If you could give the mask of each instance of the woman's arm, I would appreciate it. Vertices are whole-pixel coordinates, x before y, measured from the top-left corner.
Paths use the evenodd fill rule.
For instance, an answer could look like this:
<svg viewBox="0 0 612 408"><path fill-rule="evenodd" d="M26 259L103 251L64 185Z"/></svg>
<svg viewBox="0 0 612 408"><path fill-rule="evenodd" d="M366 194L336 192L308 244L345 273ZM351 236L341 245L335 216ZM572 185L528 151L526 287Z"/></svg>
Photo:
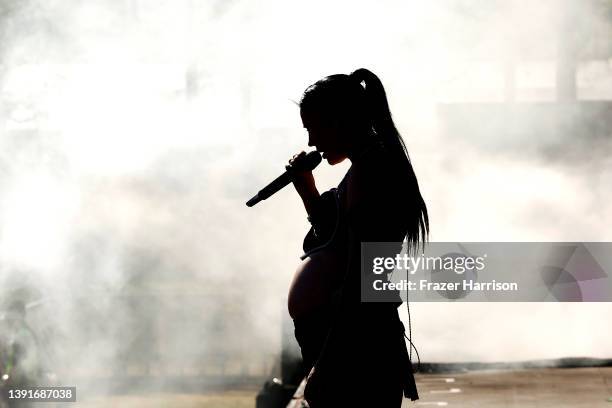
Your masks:
<svg viewBox="0 0 612 408"><path fill-rule="evenodd" d="M293 185L300 196L304 205L306 211L309 217L316 216L317 208L319 202L320 194L316 186L312 171L297 171L296 168L304 168L298 163L306 158L306 153L302 151L302 152L293 156L286 169L292 173Z"/></svg>

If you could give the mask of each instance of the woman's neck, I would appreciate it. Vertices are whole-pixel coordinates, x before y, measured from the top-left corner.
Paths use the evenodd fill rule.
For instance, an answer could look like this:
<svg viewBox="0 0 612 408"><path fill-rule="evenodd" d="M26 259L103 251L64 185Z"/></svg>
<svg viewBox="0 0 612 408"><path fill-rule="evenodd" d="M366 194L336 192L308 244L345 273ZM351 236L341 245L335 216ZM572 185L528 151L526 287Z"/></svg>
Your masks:
<svg viewBox="0 0 612 408"><path fill-rule="evenodd" d="M366 135L366 136L359 138L349 151L347 156L352 163L358 160L371 150L382 144L374 135Z"/></svg>

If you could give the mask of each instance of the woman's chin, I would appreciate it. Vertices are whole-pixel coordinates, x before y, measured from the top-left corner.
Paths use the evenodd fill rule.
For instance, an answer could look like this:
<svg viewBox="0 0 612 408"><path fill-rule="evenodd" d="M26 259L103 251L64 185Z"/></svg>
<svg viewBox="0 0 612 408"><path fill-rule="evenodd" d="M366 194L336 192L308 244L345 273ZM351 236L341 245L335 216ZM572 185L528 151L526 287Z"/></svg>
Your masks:
<svg viewBox="0 0 612 408"><path fill-rule="evenodd" d="M346 159L346 156L340 155L331 154L323 153L323 158L331 165L339 164L340 163Z"/></svg>

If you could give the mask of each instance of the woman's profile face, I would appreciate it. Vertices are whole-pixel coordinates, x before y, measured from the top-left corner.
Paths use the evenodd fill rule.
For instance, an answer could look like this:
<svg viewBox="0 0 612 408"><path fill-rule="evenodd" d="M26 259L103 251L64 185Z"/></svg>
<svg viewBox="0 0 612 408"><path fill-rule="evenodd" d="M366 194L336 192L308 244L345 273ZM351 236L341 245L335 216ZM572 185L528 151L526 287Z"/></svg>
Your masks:
<svg viewBox="0 0 612 408"><path fill-rule="evenodd" d="M308 133L308 145L314 147L321 153L323 158L327 160L330 165L338 164L347 158L348 147L345 141L344 133L338 121L325 120L319 115L312 113L306 113L302 111L301 114L303 125Z"/></svg>

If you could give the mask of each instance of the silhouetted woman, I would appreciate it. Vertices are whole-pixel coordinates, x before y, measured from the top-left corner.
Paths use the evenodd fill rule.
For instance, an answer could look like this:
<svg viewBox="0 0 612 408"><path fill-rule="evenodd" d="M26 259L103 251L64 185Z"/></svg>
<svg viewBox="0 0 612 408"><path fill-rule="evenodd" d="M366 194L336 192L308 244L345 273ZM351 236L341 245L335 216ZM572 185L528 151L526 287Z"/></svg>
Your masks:
<svg viewBox="0 0 612 408"><path fill-rule="evenodd" d="M383 85L377 76L367 69L358 69L349 75L341 74L326 77L307 88L300 102L300 115L309 137L309 146L314 146L332 166L348 158L352 165L338 187L319 195L311 172L298 171L298 162L305 157L303 152L293 157L287 168L294 173L294 186L301 197L312 226L304 241L305 254L291 285L288 302L289 312L294 320L295 332L306 366L313 367L304 393L311 408L338 406L400 407L403 395L414 400L418 397L404 336L404 327L399 319L397 307L402 303L364 303L360 297L360 242L401 242L405 238L413 250L426 241L429 228L427 210L405 147L392 119Z"/></svg>

